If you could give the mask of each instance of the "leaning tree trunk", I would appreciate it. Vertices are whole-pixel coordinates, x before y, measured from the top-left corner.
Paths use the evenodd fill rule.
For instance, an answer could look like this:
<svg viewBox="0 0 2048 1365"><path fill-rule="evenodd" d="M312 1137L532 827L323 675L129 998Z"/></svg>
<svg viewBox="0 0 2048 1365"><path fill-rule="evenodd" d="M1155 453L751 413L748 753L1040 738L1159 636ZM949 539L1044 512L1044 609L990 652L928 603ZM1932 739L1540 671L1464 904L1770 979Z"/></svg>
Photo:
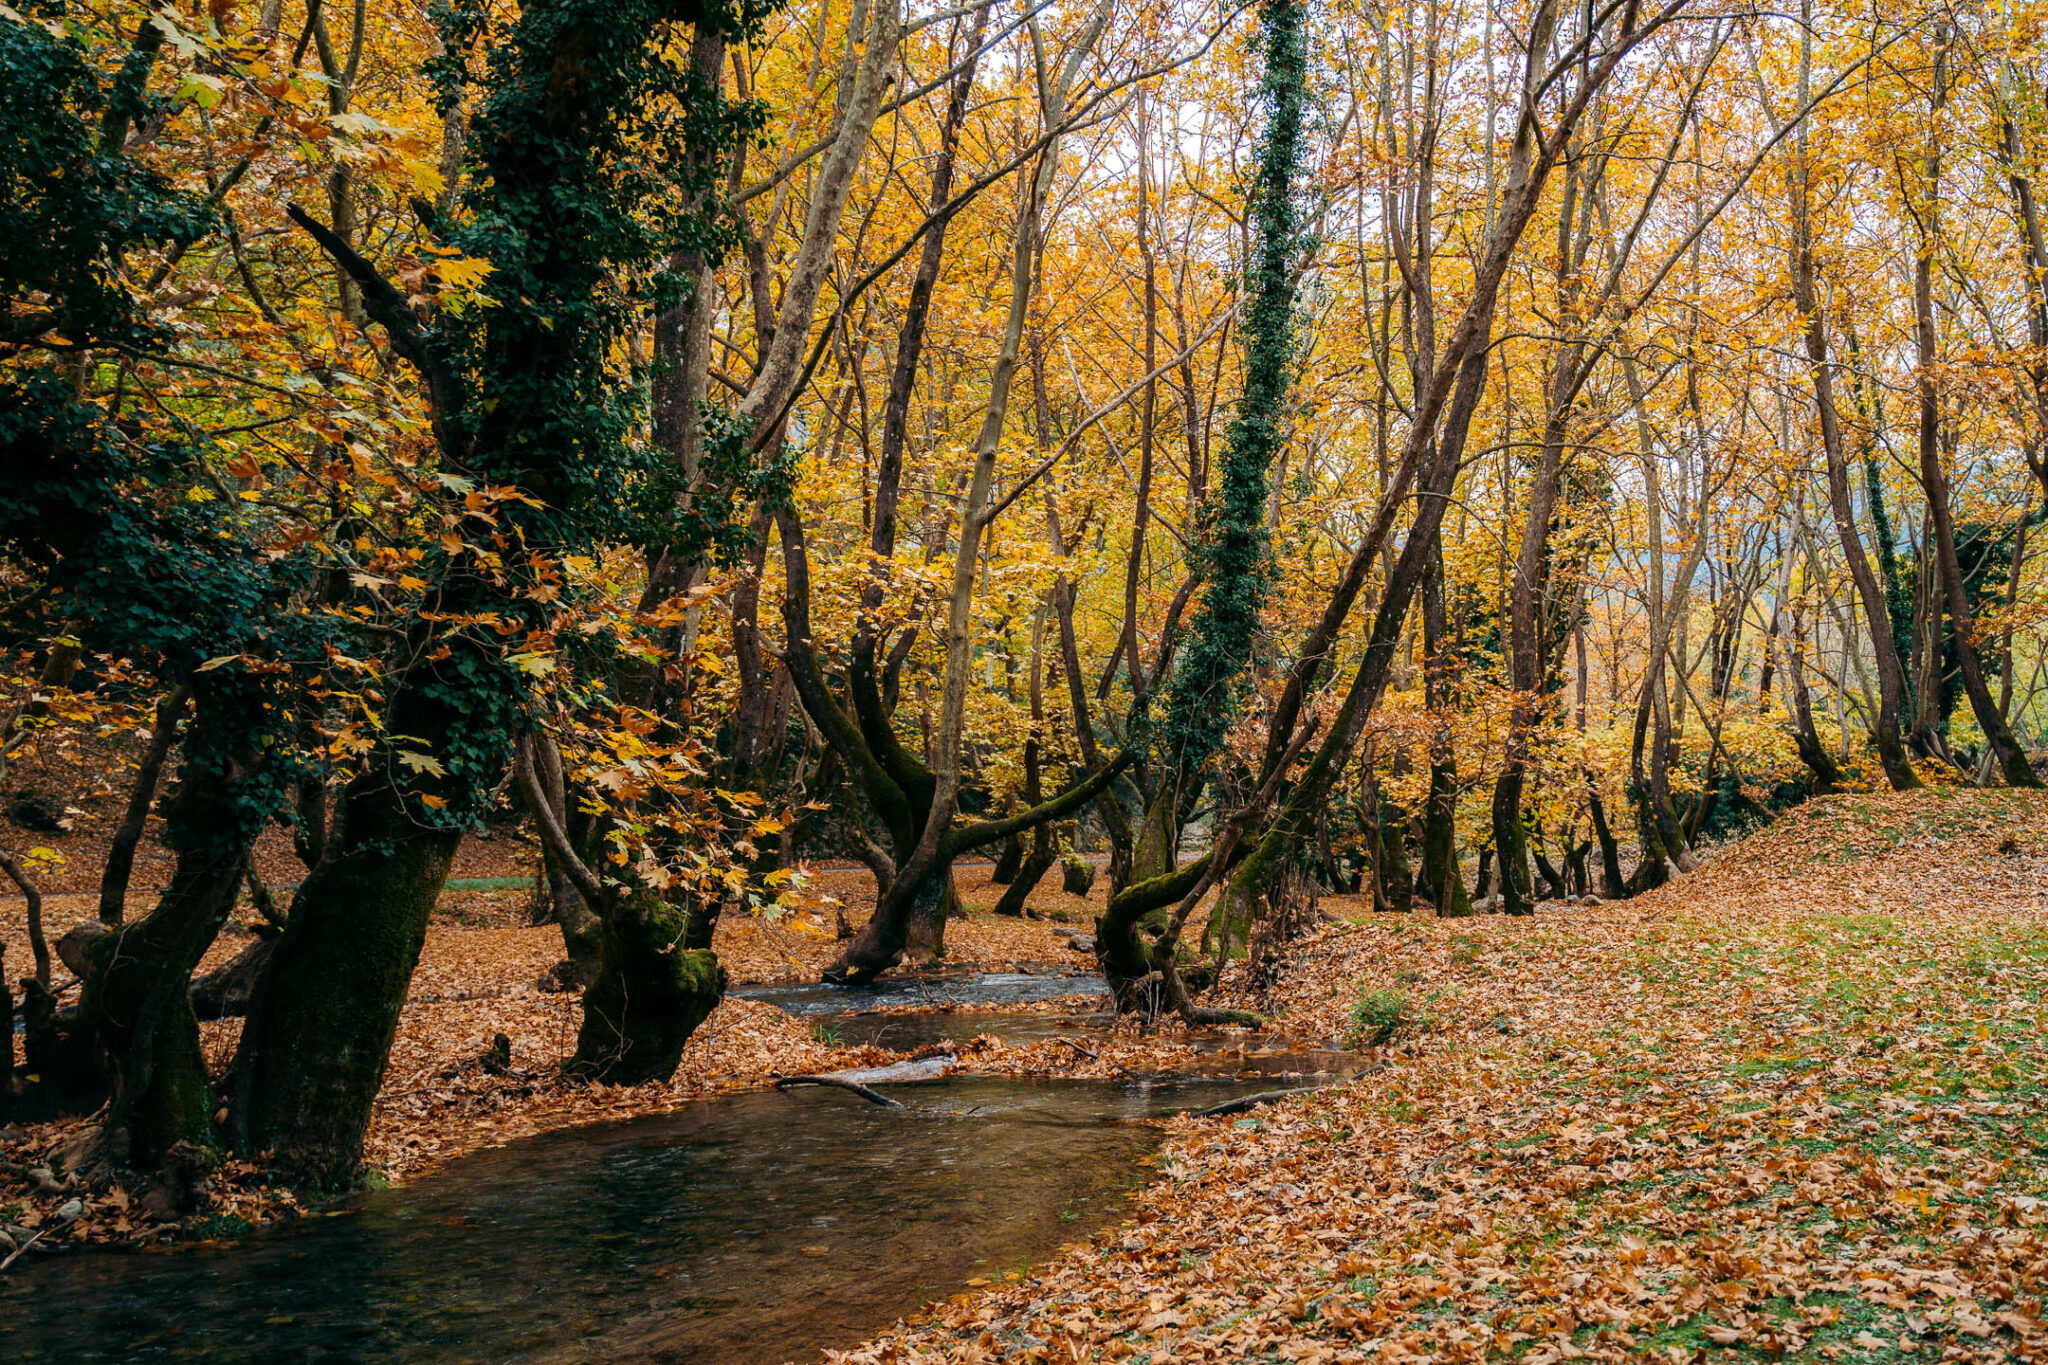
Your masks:
<svg viewBox="0 0 2048 1365"><path fill-rule="evenodd" d="M514 773L533 813L543 841L572 883L573 891L601 924L599 960L583 999L583 1016L576 1051L567 1069L573 1074L623 1085L671 1079L690 1036L722 999L727 977L709 946L720 892L672 891L671 898L629 876L607 885L569 838L547 786L546 759L553 740L528 733L515 746Z"/></svg>
<svg viewBox="0 0 2048 1365"><path fill-rule="evenodd" d="M1910 790L1922 785L1903 746L1901 723L1907 680L1889 629L1890 617L1885 596L1869 561L1856 524L1829 355L1827 330L1817 302L1808 182L1807 125L1801 124L1792 180L1791 226L1792 230L1791 278L1795 303L1800 316L1826 465L1830 505L1842 551L1868 622L1880 683L1880 703L1871 738L1893 789ZM1798 93L1803 106L1810 86L1810 30L1803 30Z"/></svg>
<svg viewBox="0 0 2048 1365"><path fill-rule="evenodd" d="M1029 852L1022 858L1016 874L995 907L994 913L1001 916L1022 916L1029 898L1057 861L1052 845L1048 826L1041 825L1034 835Z"/></svg>
<svg viewBox="0 0 2048 1365"><path fill-rule="evenodd" d="M990 877L991 884L1008 886L1016 881L1024 865L1026 854L1025 843L1021 837L1014 836L1004 842L1001 852L993 864Z"/></svg>
<svg viewBox="0 0 2048 1365"><path fill-rule="evenodd" d="M588 987L597 978L604 952L604 932L600 917L586 902L562 856L556 853L548 839L542 838L543 886L549 920L560 926L570 975L574 985ZM593 845L594 823L588 814L568 800L566 780L559 750L551 739L544 737L530 747L539 791L528 799L545 801L554 819L560 824L570 849L588 859ZM538 822L542 814L536 809L532 813Z"/></svg>
<svg viewBox="0 0 2048 1365"><path fill-rule="evenodd" d="M344 1188L356 1178L371 1112L430 917L462 835L460 829L434 820L419 798L434 788L402 789L382 766L374 766L351 783L343 795L338 845L308 874L250 1012L236 1058L230 1121L234 1146L246 1155L270 1153L275 1164L295 1181L323 1188ZM412 685L393 700L392 731L444 742L455 728L453 720Z"/></svg>
<svg viewBox="0 0 2048 1365"><path fill-rule="evenodd" d="M214 1145L213 1100L189 992L192 973L231 915L260 819L237 807L236 796L247 771L209 771L208 764L227 764L226 756L210 753L193 758L165 815L177 862L169 885L149 915L127 926L102 931L87 948L79 1022L92 1031L101 1050L111 1096L103 1128L103 1151L115 1163L148 1169L179 1142Z"/></svg>
<svg viewBox="0 0 2048 1365"><path fill-rule="evenodd" d="M1822 795L1831 794L1838 789L1841 779L1840 769L1819 736L1813 716L1803 660L1804 632L1797 610L1791 613L1787 661L1783 675L1792 699L1795 744L1800 757L1814 777L1814 793Z"/></svg>
<svg viewBox="0 0 2048 1365"><path fill-rule="evenodd" d="M1915 263L1914 288L1918 374L1920 480L1928 502L1939 584L1944 593L1963 684L1988 748L2007 783L2015 787L2038 787L2039 782L1985 680L1957 550L1947 476L1942 468L1939 444L1939 401L1934 370L1938 357L1932 286L1933 261L1940 221L1940 167L1939 118L1948 93L1946 64L1950 35L1946 22L1937 25L1930 128L1926 159L1927 201L1920 216L1922 239Z"/></svg>
<svg viewBox="0 0 2048 1365"><path fill-rule="evenodd" d="M1005 859L1012 847L1021 851L1009 877L1007 889L994 908L997 915L1016 917L1023 914L1029 897L1056 861L1050 822L1041 824L1034 829L1028 854L1022 853L1023 841L1020 835L1005 841ZM1039 647L1044 622L1041 614L1033 639L1031 697L1034 713L1034 729L1026 739L1024 754L1026 776L1024 793L1027 806L1038 806L1044 797L1039 744L1036 727L1042 720L1041 660Z"/></svg>

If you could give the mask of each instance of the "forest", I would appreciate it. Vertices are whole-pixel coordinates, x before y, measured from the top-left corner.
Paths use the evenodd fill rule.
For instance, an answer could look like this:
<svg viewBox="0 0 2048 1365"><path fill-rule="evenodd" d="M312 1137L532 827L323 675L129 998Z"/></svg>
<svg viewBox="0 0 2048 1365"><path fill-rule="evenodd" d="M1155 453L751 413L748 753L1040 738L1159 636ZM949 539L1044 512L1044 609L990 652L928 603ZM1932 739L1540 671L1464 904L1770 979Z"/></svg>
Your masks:
<svg viewBox="0 0 2048 1365"><path fill-rule="evenodd" d="M2042 1347L2048 868L2048 153L2048 14L2017 3L1667 0L11 0L0 8L0 957L11 1043L0 1108L0 1355L50 1359L1137 1360L2032 1358ZM783 1283L778 1307L703 1270L777 1192L876 1155L811 1232L789 1210L739 1281ZM662 1220L691 1229L659 1271L478 1260L508 1237L589 1254ZM292 1249L315 1265L390 1259L362 1302L263 1318ZM405 1218L462 1226L486 1191L520 1190L524 1232L410 1234ZM228 1245L194 1290L174 1245ZM960 1176L918 1184L966 1123ZM271 1335L208 1335L239 1313Z"/></svg>

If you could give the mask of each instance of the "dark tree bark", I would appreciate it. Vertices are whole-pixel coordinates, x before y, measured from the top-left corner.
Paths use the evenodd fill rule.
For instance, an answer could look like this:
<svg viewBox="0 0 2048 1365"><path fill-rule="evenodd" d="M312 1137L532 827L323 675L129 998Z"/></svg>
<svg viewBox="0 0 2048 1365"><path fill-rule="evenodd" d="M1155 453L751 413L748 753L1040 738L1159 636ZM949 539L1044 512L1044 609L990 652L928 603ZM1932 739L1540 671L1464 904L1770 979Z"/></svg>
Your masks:
<svg viewBox="0 0 2048 1365"><path fill-rule="evenodd" d="M1841 547L1869 626L1880 686L1880 706L1871 737L1893 789L1908 790L1921 786L1902 740L1901 717L1907 687L1903 666L1891 636L1886 598L1867 557L1854 515L1825 321L1818 307L1808 177L1806 125L1802 124L1791 183L1791 271L1794 299L1803 324L1803 335L1826 462L1830 506ZM1811 30L1803 30L1799 85L1800 105L1807 103L1810 88Z"/></svg>
<svg viewBox="0 0 2048 1365"><path fill-rule="evenodd" d="M993 885L1008 885L1014 883L1025 861L1025 844L1021 837L1013 837L1004 841L1001 852L992 867L990 880Z"/></svg>
<svg viewBox="0 0 2048 1365"><path fill-rule="evenodd" d="M1442 557L1439 542L1422 586L1425 698L1433 716L1430 746L1430 782L1424 813L1421 858L1417 874L1417 894L1436 908L1439 917L1466 917L1473 912L1457 857L1456 834L1457 781L1455 743L1450 716L1453 700L1451 677L1453 641L1447 628Z"/></svg>
<svg viewBox="0 0 2048 1365"><path fill-rule="evenodd" d="M573 1072L622 1085L668 1081L674 1074L688 1039L721 1000L727 983L726 972L710 950L687 948L688 916L646 888L627 888L607 898L607 911L602 917L602 951L595 981L586 991L576 1050L568 1068Z"/></svg>
<svg viewBox="0 0 2048 1365"><path fill-rule="evenodd" d="M360 1167L363 1138L428 922L461 836L460 829L423 820L418 788L404 790L380 767L372 767L346 788L341 799L341 829L327 859L309 873L294 900L291 918L253 1001L236 1058L230 1121L235 1148L247 1154L271 1153L277 1166L295 1180L328 1189L348 1186ZM416 680L394 698L391 727L445 751L456 719L427 698Z"/></svg>
<svg viewBox="0 0 2048 1365"><path fill-rule="evenodd" d="M1405 836L1408 819L1406 812L1383 793L1375 792L1372 799L1372 822L1374 833L1373 873L1376 909L1404 913L1411 912L1415 895L1414 877L1406 855Z"/></svg>
<svg viewBox="0 0 2048 1365"><path fill-rule="evenodd" d="M255 756L208 753L189 759L167 810L167 837L177 856L172 879L151 913L134 924L104 931L89 946L78 1020L98 1041L106 1071L110 1100L103 1130L104 1151L117 1164L149 1168L179 1142L214 1146L213 1101L189 995L191 975L234 909L261 814L240 808L254 777ZM207 699L202 697L200 726L207 726Z"/></svg>
<svg viewBox="0 0 2048 1365"><path fill-rule="evenodd" d="M118 926L122 920L127 888L131 877L135 851L145 831L148 817L160 782L163 767L174 742L182 714L191 694L189 688L180 686L157 705L151 741L138 768L122 823L113 834L102 876L97 918L102 925Z"/></svg>
<svg viewBox="0 0 2048 1365"><path fill-rule="evenodd" d="M1588 806L1601 856L1602 892L1603 899L1618 900L1627 897L1627 888L1621 873L1618 842L1607 819L1604 806L1597 792L1589 791Z"/></svg>

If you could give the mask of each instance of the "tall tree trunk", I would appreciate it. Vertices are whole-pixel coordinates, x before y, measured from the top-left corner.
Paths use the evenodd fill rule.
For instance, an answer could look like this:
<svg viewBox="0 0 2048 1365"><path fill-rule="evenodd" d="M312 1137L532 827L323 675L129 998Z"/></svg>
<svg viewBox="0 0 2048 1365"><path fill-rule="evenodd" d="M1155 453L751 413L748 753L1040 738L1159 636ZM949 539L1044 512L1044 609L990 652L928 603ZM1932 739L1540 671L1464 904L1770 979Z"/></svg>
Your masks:
<svg viewBox="0 0 2048 1365"><path fill-rule="evenodd" d="M1426 700L1432 714L1430 748L1430 780L1423 821L1423 843L1417 893L1436 907L1439 917L1467 917L1473 912L1457 856L1456 814L1458 795L1451 673L1453 643L1446 622L1445 577L1440 539L1422 587L1425 686Z"/></svg>
<svg viewBox="0 0 2048 1365"><path fill-rule="evenodd" d="M914 920L935 954L945 915L955 903L950 872L952 859L965 849L953 831L961 779L966 700L972 668L974 583L988 522L997 461L1035 281L1039 231L1058 165L1059 140L1050 138L1026 184L1013 236L1009 305L963 502L944 630L945 655L938 719L932 745L929 797L919 796L894 827L913 838L907 849L899 842L898 876L867 923L825 975L846 985L866 980L894 965L911 939ZM1056 129L1067 116L1067 103L1081 63L1109 21L1108 0L1103 0L1051 79L1041 84L1044 126ZM817 708L838 709L815 682L798 681L807 708L829 735L839 731ZM785 516L786 617L796 596L797 571L790 566L792 520ZM880 740L880 725L867 723L867 742ZM855 686L857 706L865 691Z"/></svg>
<svg viewBox="0 0 2048 1365"><path fill-rule="evenodd" d="M1925 201L1916 216L1923 232L1915 263L1914 290L1918 375L1920 480L1928 501L1933 545L1963 685L1994 760L2009 786L2028 788L2040 785L1984 677L1967 593L1957 551L1947 478L1942 466L1939 436L1940 410L1934 370L1938 358L1932 289L1933 263L1940 232L1940 120L1948 95L1947 59L1951 32L1946 21L1938 21L1924 178Z"/></svg>
<svg viewBox="0 0 2048 1365"><path fill-rule="evenodd" d="M1872 738L1889 781L1895 790L1911 790L1921 785L1902 741L1901 718L1906 690L1905 672L1890 634L1887 604L1857 529L1829 358L1826 323L1818 306L1811 221L1807 123L1801 123L1791 178L1792 283L1795 303L1802 319L1805 345L1826 462L1830 504L1839 541L1867 620L1879 679L1880 703ZM1802 108L1810 99L1811 47L1811 0L1803 0L1799 95Z"/></svg>
<svg viewBox="0 0 2048 1365"><path fill-rule="evenodd" d="M1110 961L1148 963L1151 949L1139 943L1140 924L1149 920L1154 938L1165 929L1160 915L1180 895L1140 907L1130 894L1148 884L1161 894L1172 881L1182 823L1189 816L1233 717L1270 577L1269 475L1293 425L1287 404L1292 378L1300 228L1296 189L1305 151L1307 7L1298 0L1266 0L1260 13L1264 68L1260 90L1268 109L1251 196L1246 257L1245 378L1236 416L1228 431L1214 518L1198 551L1202 586L1186 645L1178 652L1170 679L1158 775L1137 835L1129 880L1098 926L1098 946Z"/></svg>

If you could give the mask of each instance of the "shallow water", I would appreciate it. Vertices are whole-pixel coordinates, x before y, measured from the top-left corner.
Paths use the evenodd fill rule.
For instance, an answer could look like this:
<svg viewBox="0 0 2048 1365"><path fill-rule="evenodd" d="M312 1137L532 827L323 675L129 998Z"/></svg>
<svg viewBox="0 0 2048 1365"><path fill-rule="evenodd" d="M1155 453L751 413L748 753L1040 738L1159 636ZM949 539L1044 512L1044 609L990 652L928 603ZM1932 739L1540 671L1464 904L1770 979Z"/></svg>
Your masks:
<svg viewBox="0 0 2048 1365"><path fill-rule="evenodd" d="M1077 968L1049 967L1043 970L1000 972L967 971L890 976L863 987L841 987L817 983L737 986L730 995L769 1003L800 1017L857 1013L865 1010L914 1006L946 1006L986 1009L1080 995L1101 996L1106 1007L1109 989L1101 974Z"/></svg>
<svg viewBox="0 0 2048 1365"><path fill-rule="evenodd" d="M1087 971L976 973L885 979L868 987L844 988L815 984L740 987L731 994L776 1005L843 1045L872 1044L905 1051L944 1042L963 1043L985 1034L1012 1044L1027 1044L1062 1037L1083 1041L1107 1033L1116 1022L1103 977ZM1356 1075L1360 1064L1358 1057L1333 1045L1304 1049L1295 1041L1277 1047L1256 1034L1233 1031L1188 1034L1185 1041L1204 1056L1191 1070L1195 1074L1291 1077ZM1103 1008L1092 1012L1042 1014L1005 1011L1005 1006L1082 995L1101 995Z"/></svg>
<svg viewBox="0 0 2048 1365"><path fill-rule="evenodd" d="M973 1278L1020 1267L1114 1219L1160 1133L1127 1120L1211 1103L1260 1085L1113 1085L964 1078L892 1090L908 1110L886 1110L839 1091L808 1089L709 1101L676 1114L551 1133L459 1160L437 1175L365 1200L352 1212L274 1228L231 1245L155 1253L58 1255L19 1266L0 1287L0 1353L10 1364L51 1361L367 1362L546 1361L774 1362L816 1360L821 1346L847 1346Z"/></svg>

